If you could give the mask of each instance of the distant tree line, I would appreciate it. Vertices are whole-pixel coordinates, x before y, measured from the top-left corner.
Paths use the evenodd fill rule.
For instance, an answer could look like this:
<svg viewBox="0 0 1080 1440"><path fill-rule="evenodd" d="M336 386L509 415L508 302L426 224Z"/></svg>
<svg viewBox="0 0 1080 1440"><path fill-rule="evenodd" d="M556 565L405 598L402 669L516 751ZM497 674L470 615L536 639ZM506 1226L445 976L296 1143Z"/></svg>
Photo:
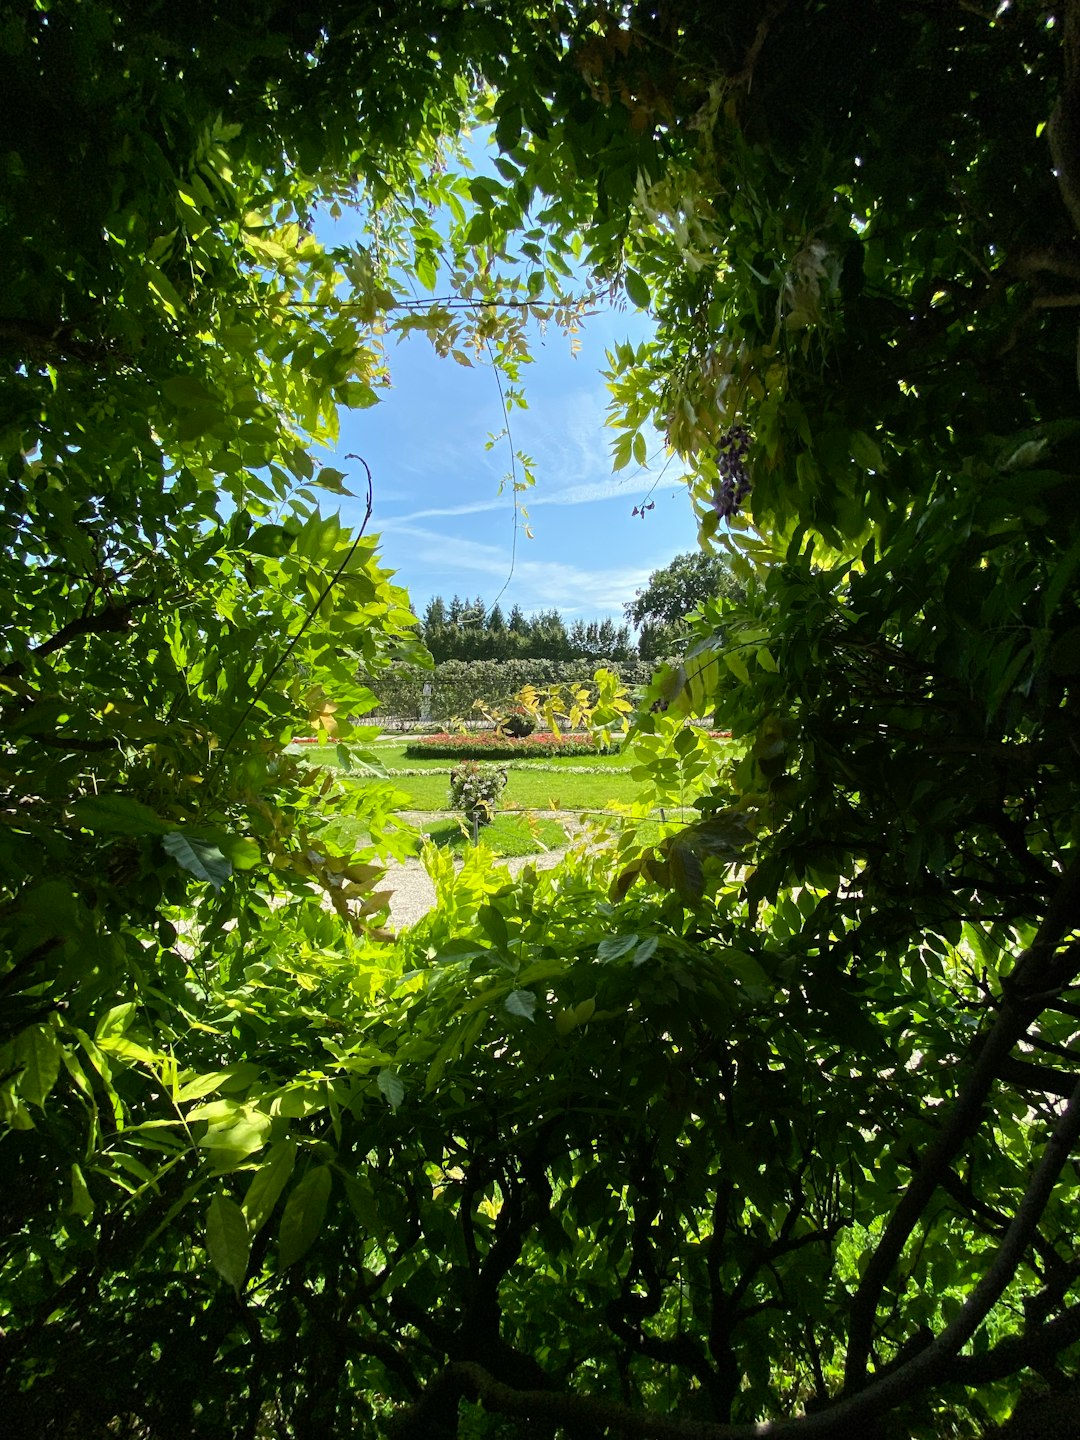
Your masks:
<svg viewBox="0 0 1080 1440"><path fill-rule="evenodd" d="M540 660L563 661L576 659L630 661L638 656L628 625L618 626L611 620L566 623L556 608L526 616L516 604L506 616L498 603L488 608L481 597L466 601L455 595L448 603L438 594L427 604L419 632L437 664L449 660Z"/></svg>
<svg viewBox="0 0 1080 1440"><path fill-rule="evenodd" d="M701 604L722 595L740 596L742 592L726 556L697 552L677 555L668 565L651 573L647 582L623 608L627 624L617 625L612 619L587 622L577 619L568 625L556 608L526 616L516 604L506 616L498 603L488 608L481 596L471 600L454 595L448 604L440 594L429 601L420 624L420 634L436 662L490 660L496 661L527 660L571 661L578 659L613 662L659 661L681 652L689 629L685 618ZM637 642L632 637L630 624L639 629Z"/></svg>

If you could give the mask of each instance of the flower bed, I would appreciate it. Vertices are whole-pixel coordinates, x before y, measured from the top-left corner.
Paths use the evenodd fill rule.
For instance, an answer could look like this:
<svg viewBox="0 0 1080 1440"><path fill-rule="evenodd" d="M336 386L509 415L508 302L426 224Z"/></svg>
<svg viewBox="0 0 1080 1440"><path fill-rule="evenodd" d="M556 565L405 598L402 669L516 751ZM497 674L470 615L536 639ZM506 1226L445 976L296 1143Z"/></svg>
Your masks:
<svg viewBox="0 0 1080 1440"><path fill-rule="evenodd" d="M573 756L593 756L599 752L587 736L580 734L535 733L526 737L515 739L500 735L493 730L470 734L456 734L442 733L412 741L405 747L405 755L410 758L527 759L531 757L541 758L555 754Z"/></svg>

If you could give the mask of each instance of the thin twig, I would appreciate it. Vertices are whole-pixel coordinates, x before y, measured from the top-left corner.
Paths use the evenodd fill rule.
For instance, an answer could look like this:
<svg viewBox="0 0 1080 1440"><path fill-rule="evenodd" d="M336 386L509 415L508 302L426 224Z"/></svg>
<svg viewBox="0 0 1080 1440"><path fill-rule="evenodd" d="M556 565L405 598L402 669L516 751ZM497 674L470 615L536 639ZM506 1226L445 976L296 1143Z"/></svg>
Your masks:
<svg viewBox="0 0 1080 1440"><path fill-rule="evenodd" d="M505 395L497 362L492 352L490 340L485 340L485 345L495 376L504 422L504 428L510 450L510 475L513 503L513 524L510 568L507 577L489 609L489 615L505 593L515 573L520 511L516 458Z"/></svg>

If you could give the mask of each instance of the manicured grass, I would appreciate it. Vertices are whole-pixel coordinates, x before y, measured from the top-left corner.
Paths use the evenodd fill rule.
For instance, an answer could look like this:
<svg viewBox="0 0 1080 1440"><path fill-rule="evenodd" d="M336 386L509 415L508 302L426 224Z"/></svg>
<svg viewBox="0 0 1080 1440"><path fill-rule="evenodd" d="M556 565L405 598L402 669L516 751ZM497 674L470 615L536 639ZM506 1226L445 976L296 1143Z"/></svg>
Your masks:
<svg viewBox="0 0 1080 1440"><path fill-rule="evenodd" d="M640 791L641 785L628 775L599 770L594 774L563 774L544 772L535 774L522 770L512 770L499 802L500 810L514 807L529 810L578 809L604 809L609 802L631 803ZM407 808L425 811L445 810L449 808L449 779L446 774L398 776L394 778L394 785L411 797Z"/></svg>
<svg viewBox="0 0 1080 1440"><path fill-rule="evenodd" d="M509 763L509 780L500 802L500 809L547 810L603 809L611 802L632 803L642 786L628 775L629 756L596 756L587 760L577 757L548 757L542 769L533 769L533 762ZM392 745L380 744L374 753L381 765L391 772L395 786L410 797L404 808L425 811L445 811L449 809L449 771L453 763L446 760L419 761L403 757L404 743ZM315 765L336 769L345 777L335 745L296 746L293 753ZM353 769L352 778L363 780L363 770ZM400 769L432 773L395 774Z"/></svg>
<svg viewBox="0 0 1080 1440"><path fill-rule="evenodd" d="M566 846L568 837L562 826L556 821L519 815L501 814L496 816L492 824L481 828L480 839L496 855L507 857L530 855ZM423 827L423 831L437 847L461 852L472 843L464 817L456 816L430 821ZM323 833L334 844L342 849L360 848L368 842L368 833L361 821L346 817L332 822Z"/></svg>
<svg viewBox="0 0 1080 1440"><path fill-rule="evenodd" d="M514 761L493 763L508 763L514 766L551 766L560 768L583 767L611 770L626 768L633 763L630 754L602 755L598 753L587 757L544 754L534 758L515 757ZM451 759L405 757L405 741L380 741L369 750L380 764L389 770L404 769L429 769L438 772L447 771L455 762ZM335 745L293 745L289 753L308 759L313 764L335 769L343 768L338 758Z"/></svg>
<svg viewBox="0 0 1080 1440"><path fill-rule="evenodd" d="M603 811L609 804L634 804L644 787L628 773L634 757L627 755L580 757L545 757L544 762L505 762L509 772L508 784L501 797L499 810L529 810ZM429 812L449 812L449 773L453 763L447 760L417 760L404 757L404 740L391 743L380 742L372 753L390 774L397 789L409 797L401 808ZM344 784L365 779L363 768L355 766L347 777L338 757L336 745L297 746L292 752L316 765L338 770ZM684 803L690 804L693 797L688 795Z"/></svg>

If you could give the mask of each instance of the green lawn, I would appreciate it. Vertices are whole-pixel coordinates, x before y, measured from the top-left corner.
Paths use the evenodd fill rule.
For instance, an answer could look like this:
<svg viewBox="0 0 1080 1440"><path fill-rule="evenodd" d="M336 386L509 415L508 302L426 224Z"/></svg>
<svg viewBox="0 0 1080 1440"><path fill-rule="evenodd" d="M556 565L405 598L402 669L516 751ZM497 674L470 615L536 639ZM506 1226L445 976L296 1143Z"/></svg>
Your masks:
<svg viewBox="0 0 1080 1440"><path fill-rule="evenodd" d="M566 846L568 836L559 822L528 816L503 813L496 816L492 824L481 829L481 841L498 856L508 857L529 855ZM438 847L462 852L471 842L464 817L454 815L426 822L421 831ZM361 821L346 817L332 822L323 833L332 843L344 849L360 848L368 842L368 833Z"/></svg>
<svg viewBox="0 0 1080 1440"><path fill-rule="evenodd" d="M543 761L512 762L509 766L509 780L500 806L526 810L602 810L611 802L632 803L642 787L628 775L629 755L590 757L544 757ZM393 744L380 743L372 753L391 775L397 788L410 797L403 808L426 811L448 811L450 759L422 761L404 757L404 741ZM314 764L341 771L343 767L335 745L295 746L292 752ZM394 773L402 770L429 772L416 774ZM358 780L364 777L359 767L353 773Z"/></svg>
<svg viewBox="0 0 1080 1440"><path fill-rule="evenodd" d="M568 836L562 826L551 820L501 814L496 816L491 824L480 829L481 842L498 855L508 857L533 854L566 846ZM456 818L431 822L424 827L425 832L437 847L461 851L472 843L463 816L461 824Z"/></svg>
<svg viewBox="0 0 1080 1440"><path fill-rule="evenodd" d="M626 773L621 774L600 770L593 774L532 773L511 769L507 786L499 802L501 809L512 807L528 810L579 809L603 809L612 801L631 803L642 787ZM445 774L393 776L395 786L410 796L407 808L428 811L449 809L449 777Z"/></svg>
<svg viewBox="0 0 1080 1440"><path fill-rule="evenodd" d="M630 755L604 756L587 757L544 757L543 761L510 763L508 784L501 798L495 823L483 831L484 840L498 855L523 855L566 843L563 828L551 821L539 820L530 812L563 810L572 814L602 812L611 804L627 805L636 802L644 787L629 774ZM404 756L404 740L378 743L373 755L389 773L396 788L407 797L400 808L443 815L424 827L437 844L457 847L466 843L457 815L449 810L449 773L453 762L446 760L419 761ZM334 744L319 746L296 746L293 752L314 764L337 770L344 785L364 782L364 772L359 766L347 775ZM366 844L367 834L360 821L343 816L330 825L326 837L344 847Z"/></svg>
<svg viewBox="0 0 1080 1440"><path fill-rule="evenodd" d="M611 770L625 769L633 763L630 754L620 754L581 756L566 756L542 754L534 758L515 757L513 761L490 761L484 763L506 763L531 769L542 766L560 769L583 767ZM456 762L451 758L415 758L405 756L406 741L402 740L380 740L368 750L382 766L390 770L413 769L448 771ZM310 758L312 763L335 769L343 768L334 744L322 745L295 745L290 748L290 753Z"/></svg>

